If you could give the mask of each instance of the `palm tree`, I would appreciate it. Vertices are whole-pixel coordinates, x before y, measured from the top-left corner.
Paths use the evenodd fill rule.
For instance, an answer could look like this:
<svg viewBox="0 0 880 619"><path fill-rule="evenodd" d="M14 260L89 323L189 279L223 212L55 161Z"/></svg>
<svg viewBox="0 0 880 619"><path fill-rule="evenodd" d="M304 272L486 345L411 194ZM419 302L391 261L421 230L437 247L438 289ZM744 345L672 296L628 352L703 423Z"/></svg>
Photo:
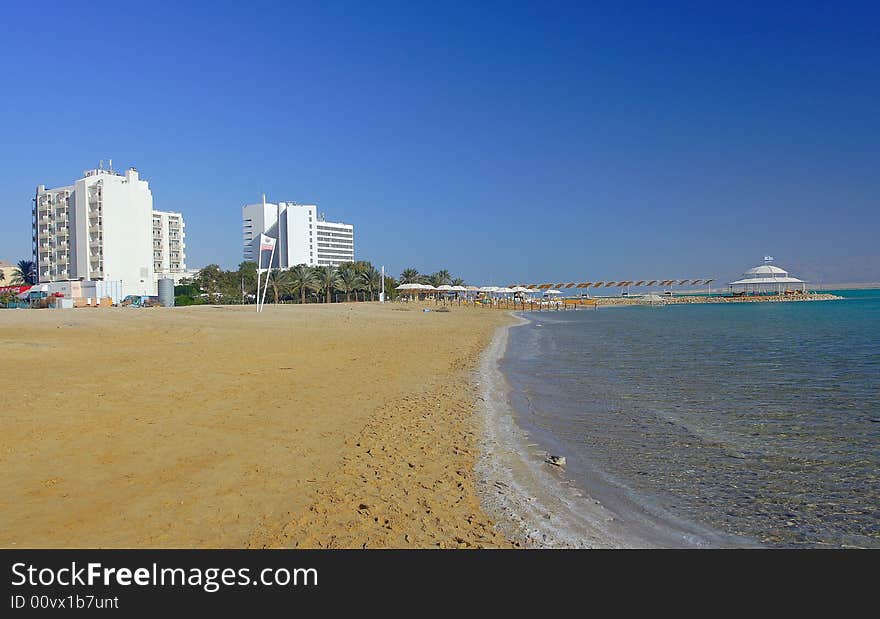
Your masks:
<svg viewBox="0 0 880 619"><path fill-rule="evenodd" d="M279 301L279 297L290 292L290 278L288 270L277 269L272 269L268 276L269 278L269 285L272 288L274 296L274 303L277 305Z"/></svg>
<svg viewBox="0 0 880 619"><path fill-rule="evenodd" d="M388 300L395 300L398 295L397 286L398 288L399 283L394 277L387 275L385 277L384 285Z"/></svg>
<svg viewBox="0 0 880 619"><path fill-rule="evenodd" d="M369 267L360 274L361 280L364 289L370 292L370 300L374 301L374 292L381 287L381 272L370 264Z"/></svg>
<svg viewBox="0 0 880 619"><path fill-rule="evenodd" d="M309 290L318 290L320 285L313 270L304 264L301 264L296 266L289 271L290 275L290 289L292 293L300 292L301 303L305 303L306 295Z"/></svg>
<svg viewBox="0 0 880 619"><path fill-rule="evenodd" d="M425 283L429 284L435 287L438 287L442 285L447 284L451 281L448 271L443 270L424 277Z"/></svg>
<svg viewBox="0 0 880 619"><path fill-rule="evenodd" d="M360 276L354 267L349 266L349 267L340 268L337 273L337 287L346 293L346 302L350 302L350 293L358 289L362 281Z"/></svg>
<svg viewBox="0 0 880 619"><path fill-rule="evenodd" d="M325 303L329 303L332 291L333 288L337 286L337 271L335 267L331 265L321 266L315 267L315 273L319 285L318 289L325 293Z"/></svg>
<svg viewBox="0 0 880 619"><path fill-rule="evenodd" d="M409 268L404 270L401 274L399 279L399 283L403 284L412 283L420 283L421 277L418 271L412 268Z"/></svg>
<svg viewBox="0 0 880 619"><path fill-rule="evenodd" d="M19 285L36 284L37 278L36 266L33 261L27 260L19 260L13 271L12 284Z"/></svg>

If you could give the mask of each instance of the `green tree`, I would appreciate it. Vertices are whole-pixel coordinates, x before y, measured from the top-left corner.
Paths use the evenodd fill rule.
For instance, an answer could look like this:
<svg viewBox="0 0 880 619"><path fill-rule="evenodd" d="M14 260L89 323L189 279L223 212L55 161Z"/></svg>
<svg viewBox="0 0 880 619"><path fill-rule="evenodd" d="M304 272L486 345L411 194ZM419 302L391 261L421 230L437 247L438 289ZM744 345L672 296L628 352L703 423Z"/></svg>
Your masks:
<svg viewBox="0 0 880 619"><path fill-rule="evenodd" d="M456 278L452 280L451 285L454 286L464 286L465 284L465 280L461 278Z"/></svg>
<svg viewBox="0 0 880 619"><path fill-rule="evenodd" d="M248 295L255 295L256 299L257 289L257 263L251 260L246 260L238 265L238 271L235 273L238 275L239 287L244 294L241 302L246 304Z"/></svg>
<svg viewBox="0 0 880 619"><path fill-rule="evenodd" d="M367 269L360 273L361 282L364 290L368 291L370 295L370 300L374 301L374 293L380 289L381 285L381 272L370 264Z"/></svg>
<svg viewBox="0 0 880 619"><path fill-rule="evenodd" d="M273 290L274 302L277 305L279 301L280 297L290 293L290 276L288 270L278 269L272 269L268 276L269 277L268 286Z"/></svg>
<svg viewBox="0 0 880 619"><path fill-rule="evenodd" d="M314 271L319 285L318 289L325 293L325 303L330 303L333 288L337 286L337 270L333 265L317 266Z"/></svg>
<svg viewBox="0 0 880 619"><path fill-rule="evenodd" d="M290 290L292 294L300 293L300 303L305 303L307 293L311 290L315 291L320 289L320 285L314 270L304 264L300 264L290 270Z"/></svg>
<svg viewBox="0 0 880 619"><path fill-rule="evenodd" d="M403 282L398 282L394 277L386 275L385 278L385 289L387 297L387 300L395 300L398 296L397 286Z"/></svg>
<svg viewBox="0 0 880 619"><path fill-rule="evenodd" d="M352 291L356 291L362 284L361 277L353 266L347 266L337 270L337 287L346 294L346 302L350 302L350 295Z"/></svg>
<svg viewBox="0 0 880 619"><path fill-rule="evenodd" d="M12 280L12 285L33 285L37 283L37 271L35 263L29 260L19 260L13 271Z"/></svg>
<svg viewBox="0 0 880 619"><path fill-rule="evenodd" d="M438 287L442 285L448 285L451 281L451 277L448 271L442 270L425 277L425 282L435 287Z"/></svg>
<svg viewBox="0 0 880 619"><path fill-rule="evenodd" d="M195 279L203 293L207 293L213 299L216 294L220 292L220 288L222 273L222 269L216 264L210 264L199 271L196 276Z"/></svg>
<svg viewBox="0 0 880 619"><path fill-rule="evenodd" d="M403 271L400 276L399 281L401 284L414 283L420 283L421 277L417 269L412 268L408 268Z"/></svg>

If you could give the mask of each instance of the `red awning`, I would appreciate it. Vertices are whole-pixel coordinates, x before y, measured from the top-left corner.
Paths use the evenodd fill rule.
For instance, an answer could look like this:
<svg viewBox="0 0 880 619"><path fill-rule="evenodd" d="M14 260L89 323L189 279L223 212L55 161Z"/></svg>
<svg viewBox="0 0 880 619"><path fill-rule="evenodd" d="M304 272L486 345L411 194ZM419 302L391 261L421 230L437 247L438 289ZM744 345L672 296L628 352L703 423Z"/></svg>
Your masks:
<svg viewBox="0 0 880 619"><path fill-rule="evenodd" d="M33 286L29 285L23 285L21 286L0 286L0 294L11 292L15 294L20 294L26 292Z"/></svg>

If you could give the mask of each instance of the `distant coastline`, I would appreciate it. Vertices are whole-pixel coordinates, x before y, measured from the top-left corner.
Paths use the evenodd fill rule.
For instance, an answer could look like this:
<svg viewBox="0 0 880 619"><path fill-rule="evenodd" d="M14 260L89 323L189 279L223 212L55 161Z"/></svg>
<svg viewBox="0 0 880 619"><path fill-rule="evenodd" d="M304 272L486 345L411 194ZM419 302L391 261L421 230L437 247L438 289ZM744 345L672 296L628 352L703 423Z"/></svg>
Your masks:
<svg viewBox="0 0 880 619"><path fill-rule="evenodd" d="M874 289L880 289L880 282L873 282L871 283L850 283L828 284L817 284L810 287L815 290L830 291L851 290Z"/></svg>

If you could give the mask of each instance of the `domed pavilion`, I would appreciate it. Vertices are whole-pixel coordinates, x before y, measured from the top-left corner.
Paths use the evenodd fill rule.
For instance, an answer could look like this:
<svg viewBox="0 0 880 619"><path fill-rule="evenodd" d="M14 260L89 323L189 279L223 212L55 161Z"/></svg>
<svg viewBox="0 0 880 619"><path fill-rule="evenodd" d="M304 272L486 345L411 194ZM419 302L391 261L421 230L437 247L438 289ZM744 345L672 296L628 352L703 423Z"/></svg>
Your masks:
<svg viewBox="0 0 880 619"><path fill-rule="evenodd" d="M765 258L765 263L747 270L740 279L729 283L730 290L735 293L762 294L778 294L791 293L795 291L806 292L806 282L803 280L793 277L785 270L768 262L773 258Z"/></svg>

